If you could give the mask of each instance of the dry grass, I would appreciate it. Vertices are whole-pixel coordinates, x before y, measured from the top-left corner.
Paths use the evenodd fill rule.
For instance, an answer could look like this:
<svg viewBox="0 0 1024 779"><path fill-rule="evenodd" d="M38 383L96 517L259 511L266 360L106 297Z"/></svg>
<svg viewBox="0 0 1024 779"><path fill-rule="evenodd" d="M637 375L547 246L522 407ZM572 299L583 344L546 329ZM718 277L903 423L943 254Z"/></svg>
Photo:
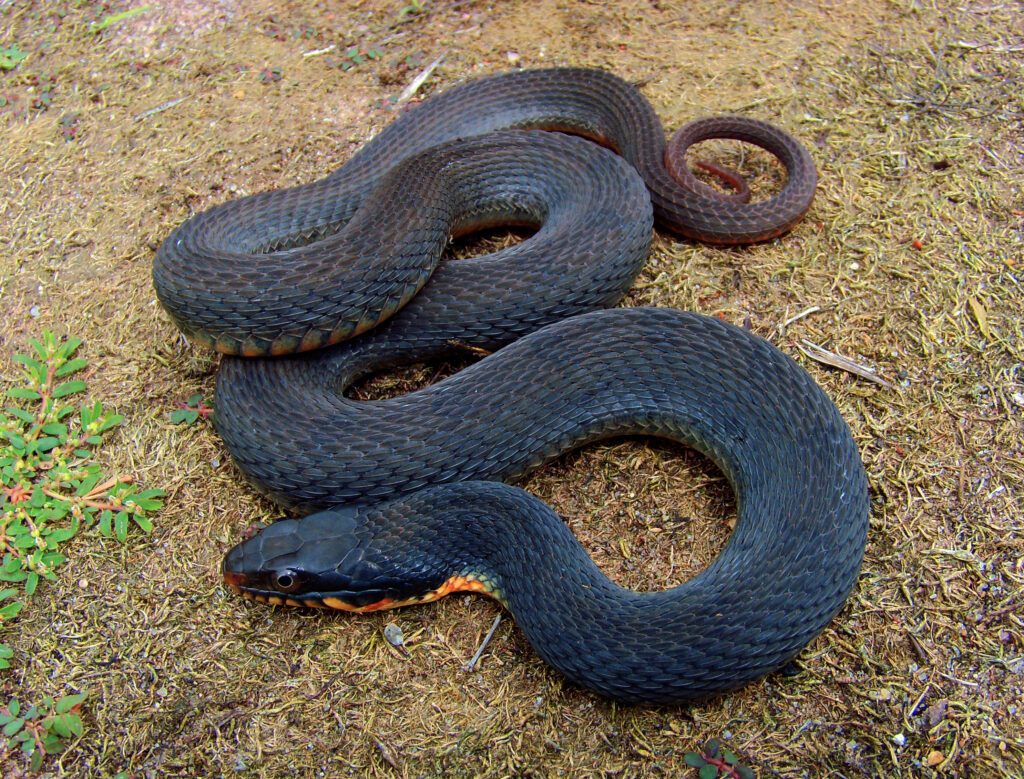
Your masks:
<svg viewBox="0 0 1024 779"><path fill-rule="evenodd" d="M157 531L126 546L81 540L58 583L43 588L10 635L18 668L1 682L26 697L89 690L85 738L49 767L72 776L331 776L682 775L684 754L712 736L723 737L763 776L1024 776L1024 620L1020 488L1024 476L1021 275L1024 162L1024 16L1018 3L888 2L769 4L645 2L426 2L429 12L396 25L400 0L313 4L191 0L138 14L97 34L88 25L106 12L96 3L0 3L0 45L16 42L31 56L2 77L3 180L0 366L44 327L82 336L91 362L90 389L130 420L107 453L109 468L170 491ZM873 493L871 534L861 582L841 616L799 657L797 676L778 675L728 696L683 709L620 708L568 686L541 663L509 620L502 623L476 672L463 671L498 608L468 595L434 606L366 618L271 610L228 595L215 578L219 556L249 523L274 514L243 482L208 426L172 427L165 413L195 391L211 394L215 360L183 342L155 303L148 272L156 245L188 214L230 197L317 178L332 169L391 116L382 104L440 52L448 52L425 92L510 64L604 66L640 83L669 127L697 115L730 110L779 122L812 146L822 178L810 217L784 239L744 250L709 249L662 236L629 302L692 309L744 323L802 361L837 401L861 446ZM587 449L546 468L524 484L565 515L604 569L627 585L653 587L680 580L709 560L727 537L732 495L711 466L676 447L629 441ZM887 389L808 360L798 349L805 339L874 369L895 386ZM381 47L384 57L345 71L330 66L349 45ZM409 652L394 651L380 636L387 620L403 627ZM47 73L54 77L50 110L16 112L40 95ZM76 116L75 139L64 141L59 120ZM275 67L283 78L263 84L258 74Z"/></svg>

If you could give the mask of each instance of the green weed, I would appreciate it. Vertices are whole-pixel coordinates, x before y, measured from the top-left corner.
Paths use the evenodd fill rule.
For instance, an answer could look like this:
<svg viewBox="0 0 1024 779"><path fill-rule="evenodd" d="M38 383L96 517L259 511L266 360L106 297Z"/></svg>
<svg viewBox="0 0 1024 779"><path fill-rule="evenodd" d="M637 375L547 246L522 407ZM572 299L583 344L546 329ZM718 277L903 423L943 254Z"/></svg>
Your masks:
<svg viewBox="0 0 1024 779"><path fill-rule="evenodd" d="M181 424L190 425L197 421L200 417L207 418L212 415L213 409L206 405L201 394L195 393L189 397L185 403L179 403L179 408L173 411L169 415L170 421L175 424Z"/></svg>
<svg viewBox="0 0 1024 779"><path fill-rule="evenodd" d="M16 42L10 46L5 48L0 48L0 69L5 70L10 70L14 68L29 55L20 50Z"/></svg>
<svg viewBox="0 0 1024 779"><path fill-rule="evenodd" d="M710 739L700 753L689 752L684 755L684 761L688 765L699 769L699 779L754 779L755 774L751 769L739 764L737 756L730 750L722 747L718 739Z"/></svg>
<svg viewBox="0 0 1024 779"><path fill-rule="evenodd" d="M88 695L78 694L63 697L55 701L49 697L45 697L39 706L33 705L23 712L19 702L15 697L5 706L0 706L0 726L7 741L7 749L19 749L29 759L31 770L39 772L45 755L62 751L71 737L80 737L84 731L78 709Z"/></svg>
<svg viewBox="0 0 1024 779"><path fill-rule="evenodd" d="M20 365L19 381L5 393L14 402L0 413L0 581L6 585L0 592L0 628L15 619L42 579L55 579L55 570L67 559L58 548L75 536L81 527L96 527L102 535L125 541L132 524L147 532L152 528L149 515L163 506L162 489L135 490L130 476L106 477L92 457L106 434L123 422L123 417L106 410L97 402L74 406L69 399L86 389L85 381L71 377L87 366L86 360L74 356L82 341L74 337L63 341L46 331L41 341L30 340L35 355L16 355L13 360ZM0 724L9 749L20 748L36 771L45 755L62 750L68 738L80 736L83 729L77 708L85 698L85 694L45 699L23 711L16 698L0 709ZM0 642L0 668L9 668L13 650Z"/></svg>

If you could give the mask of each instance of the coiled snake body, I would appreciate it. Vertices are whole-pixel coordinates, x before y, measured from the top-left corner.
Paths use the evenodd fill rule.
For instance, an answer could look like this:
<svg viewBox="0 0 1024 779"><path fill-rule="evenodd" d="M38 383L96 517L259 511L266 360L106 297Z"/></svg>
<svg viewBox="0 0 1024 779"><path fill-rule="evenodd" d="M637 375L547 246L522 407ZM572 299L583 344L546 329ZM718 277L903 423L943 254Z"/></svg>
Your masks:
<svg viewBox="0 0 1024 779"><path fill-rule="evenodd" d="M790 180L775 201L743 205L688 191L664 172L665 143L652 109L633 88L602 72L564 69L508 74L455 87L393 123L337 172L313 185L234 201L184 223L159 250L153 277L162 301L185 331L230 353L264 354L308 350L363 332L358 338L289 358L223 359L216 394L217 427L237 463L257 486L285 504L319 512L298 520L281 520L228 552L224 580L247 597L277 603L368 610L432 599L457 589L485 591L503 600L541 656L576 682L626 701L671 702L727 690L781 666L825 626L845 600L859 569L867 527L867 483L852 436L831 401L791 359L747 332L699 314L659 309L592 310L614 304L638 271L648 250L652 214L673 229L718 242L760 240L788 229L806 209L814 177L806 152L773 150L786 162ZM737 496L739 522L725 550L708 569L678 588L655 594L629 593L607 582L551 510L505 482L587 440L637 433L677 439L709 455L729 477ZM386 366L447 355L467 347L498 351L448 379L401 398L363 403L343 395L358 377ZM536 235L502 253L434 266L450 235L507 222L536 226ZM507 128L561 129L601 140L633 163L648 187L621 158L581 138ZM582 232L570 225L579 217L591 228Z"/></svg>

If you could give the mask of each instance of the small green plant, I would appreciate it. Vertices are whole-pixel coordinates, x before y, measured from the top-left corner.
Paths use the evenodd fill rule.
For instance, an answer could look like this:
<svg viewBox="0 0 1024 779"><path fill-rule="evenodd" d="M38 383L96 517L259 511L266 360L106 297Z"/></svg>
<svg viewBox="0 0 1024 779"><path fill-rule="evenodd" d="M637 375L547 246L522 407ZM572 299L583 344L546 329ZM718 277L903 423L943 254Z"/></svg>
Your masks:
<svg viewBox="0 0 1024 779"><path fill-rule="evenodd" d="M190 425L196 422L200 417L207 418L213 413L213 409L206 405L201 394L197 393L190 396L185 403L179 403L179 408L171 412L169 416L171 422L175 424L181 424Z"/></svg>
<svg viewBox="0 0 1024 779"><path fill-rule="evenodd" d="M263 83L271 83L279 81L283 78L283 70L280 68L265 68L259 75L259 80Z"/></svg>
<svg viewBox="0 0 1024 779"><path fill-rule="evenodd" d="M67 142L76 139L78 128L78 124L80 117L79 113L64 114L58 121L58 131L60 136Z"/></svg>
<svg viewBox="0 0 1024 779"><path fill-rule="evenodd" d="M383 52L379 49L374 47L364 50L359 49L355 47L350 47L345 53L336 65L343 71L347 71L369 60L378 60L383 56Z"/></svg>
<svg viewBox="0 0 1024 779"><path fill-rule="evenodd" d="M93 457L105 434L123 422L123 417L104 410L99 402L76 407L68 399L87 388L84 381L70 377L86 367L86 360L73 356L82 342L75 337L62 341L47 331L41 341L30 340L35 355L17 355L12 359L20 365L20 381L5 393L14 402L0 413L0 581L6 585L0 592L0 629L16 617L25 605L19 595L32 596L41 579L56 579L54 571L67 559L58 549L82 528L96 526L101 534L125 541L132 524L148 532L152 526L148 515L162 507L162 489L135 490L130 476L105 477ZM0 708L0 723L9 748L19 747L37 769L45 754L60 751L69 737L81 735L81 720L77 712L85 695L72 695L55 700L48 698L22 712L17 699ZM9 668L13 652L6 644L0 643L0 668Z"/></svg>
<svg viewBox="0 0 1024 779"><path fill-rule="evenodd" d="M157 6L145 6L114 14L106 14L100 21L92 23L92 28L94 32L100 32L110 26L118 23L134 16L154 10Z"/></svg>
<svg viewBox="0 0 1024 779"><path fill-rule="evenodd" d="M407 17L417 15L425 11L426 0L410 0L410 2L400 9L398 16L398 22L404 21Z"/></svg>
<svg viewBox="0 0 1024 779"><path fill-rule="evenodd" d="M699 779L755 779L755 774L751 769L739 764L737 756L730 750L722 747L718 739L710 739L700 753L689 752L684 755L684 760L686 764L699 769Z"/></svg>
<svg viewBox="0 0 1024 779"><path fill-rule="evenodd" d="M31 705L23 712L17 699L13 697L6 706L0 706L0 724L9 749L19 749L29 758L31 770L40 771L45 754L53 754L63 750L68 739L81 736L83 731L82 721L78 709L87 696L83 693L63 697L55 701L49 697L45 697L39 706Z"/></svg>
<svg viewBox="0 0 1024 779"><path fill-rule="evenodd" d="M5 70L12 70L23 60L29 55L20 50L16 42L10 46L5 48L0 48L0 69Z"/></svg>

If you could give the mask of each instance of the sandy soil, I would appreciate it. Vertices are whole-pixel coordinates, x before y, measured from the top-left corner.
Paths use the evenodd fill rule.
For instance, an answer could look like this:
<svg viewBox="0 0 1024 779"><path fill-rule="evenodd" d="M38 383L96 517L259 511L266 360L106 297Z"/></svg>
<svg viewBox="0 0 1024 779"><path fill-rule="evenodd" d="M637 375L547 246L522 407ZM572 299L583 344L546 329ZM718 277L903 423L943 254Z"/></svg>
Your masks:
<svg viewBox="0 0 1024 779"><path fill-rule="evenodd" d="M1019 3L818 2L511 2L366 0L346 3L188 2L160 4L97 30L105 17L148 4L0 2L0 48L16 44L30 56L0 74L4 250L0 257L0 379L10 381L9 359L45 328L84 338L90 393L128 418L103 458L108 469L169 492L154 532L121 545L82 535L56 582L43 587L5 638L17 652L0 688L26 697L88 691L84 737L45 765L51 775L88 776L695 776L683 756L720 737L760 776L1022 776L1024 758L1021 491L1024 400L1020 314L1024 160L1024 16ZM443 54L419 98L480 74L516 67L583 65L605 67L638 84L670 129L695 116L731 111L776 122L809 145L822 175L815 205L802 225L778 241L743 249L715 249L658 234L649 264L626 303L693 309L748 326L800 361L836 400L860 444L872 488L872 526L862 578L846 609L798 659L795 675L777 675L719 699L681 708L620 708L573 688L542 664L510 620L503 621L476 671L462 671L500 608L465 595L431 606L364 618L271 609L242 601L219 585L218 559L250 523L276 515L245 483L209 425L173 426L167 414L195 391L211 397L216 358L181 339L156 302L149 275L155 248L187 216L231 197L312 180L333 169L394 116L393 100L427 64ZM712 465L677 446L618 440L565 457L522 483L562 513L605 571L625 586L660 588L700 570L724 544L735 510L730 489ZM808 342L842 354L886 378L887 388L811 360ZM739 161L762 194L779 176L770 162L720 146L726 160ZM382 378L367 391L388 392L437 375L434 366ZM388 621L402 627L409 652L394 650L381 635ZM3 773L18 776L23 764L8 754Z"/></svg>

